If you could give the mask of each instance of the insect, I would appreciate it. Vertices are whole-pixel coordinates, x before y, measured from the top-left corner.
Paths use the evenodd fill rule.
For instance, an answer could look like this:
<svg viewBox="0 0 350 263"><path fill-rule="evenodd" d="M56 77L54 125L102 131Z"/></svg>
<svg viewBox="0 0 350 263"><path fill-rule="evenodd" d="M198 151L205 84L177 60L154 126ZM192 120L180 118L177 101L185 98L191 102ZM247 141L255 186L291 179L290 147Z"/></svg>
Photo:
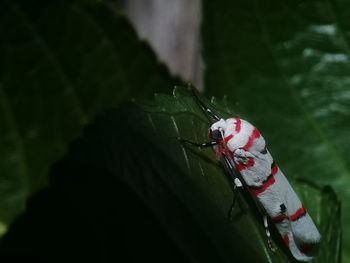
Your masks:
<svg viewBox="0 0 350 263"><path fill-rule="evenodd" d="M241 189L247 190L251 195L257 206L262 214L264 225L270 247L272 247L268 222L272 222L275 226L292 254L298 261L307 261L311 260L317 251L321 236L313 221L295 192L267 149L265 140L261 135L257 128L248 122L237 117L222 119L214 113L201 101L192 88L193 95L197 102L204 112L208 114L214 121L209 129L209 135L210 141L203 143L197 143L181 139L181 142L200 147L213 147L217 156L221 158L223 164L233 180L234 190Z"/></svg>

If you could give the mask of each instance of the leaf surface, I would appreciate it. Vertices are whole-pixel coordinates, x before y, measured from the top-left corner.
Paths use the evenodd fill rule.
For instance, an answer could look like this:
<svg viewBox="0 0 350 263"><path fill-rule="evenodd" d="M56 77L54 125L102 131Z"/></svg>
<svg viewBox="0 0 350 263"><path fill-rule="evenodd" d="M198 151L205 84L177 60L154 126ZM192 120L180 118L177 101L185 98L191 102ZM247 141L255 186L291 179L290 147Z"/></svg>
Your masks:
<svg viewBox="0 0 350 263"><path fill-rule="evenodd" d="M101 260L105 259L120 260L125 257L128 263L143 260L158 262L205 262L241 262L295 262L279 234L271 227L273 240L277 248L275 253L269 249L262 219L248 193L239 192L237 202L232 211L233 185L211 148L201 149L185 146L179 142L178 137L200 142L207 140L207 132L210 122L199 108L189 91L184 88L176 88L173 95L157 94L154 99L144 102L127 104L117 109L110 110L96 119L95 123L86 127L83 135L72 144L67 155L51 168L49 187L30 200L27 211L16 220L3 240L0 253L6 256L12 251L16 251L13 256L30 255L50 262L52 258L61 261L68 257L74 262L80 258ZM323 237L320 252L314 262L337 262L340 250L340 225L339 220L340 204L330 187L322 188L304 181L292 180L293 184L315 221ZM225 118L234 114L229 101L214 99L205 102L216 113Z"/></svg>
<svg viewBox="0 0 350 263"><path fill-rule="evenodd" d="M350 262L349 250L350 238L350 205L346 200L350 199L349 138L350 133L349 118L350 111L349 80L350 65L349 61L348 10L349 5L344 1L289 1L283 2L271 0L267 1L223 1L219 7L211 1L204 1L203 45L204 57L207 66L205 84L209 94L221 95L226 94L235 100L235 109L258 127L266 139L273 155L287 176L304 178L319 184L332 186L340 196L343 206L342 221L344 228L344 262Z"/></svg>
<svg viewBox="0 0 350 263"><path fill-rule="evenodd" d="M0 223L6 226L19 212L24 210L26 197L46 185L48 169L52 162L64 154L70 141L81 133L82 127L102 111L132 97L146 97L156 91L170 91L169 86L178 82L168 74L167 70L160 64L148 46L139 41L134 31L120 11L114 10L102 2L92 1L17 1L7 0L2 2L0 10L0 124ZM7 227L1 227L1 232Z"/></svg>

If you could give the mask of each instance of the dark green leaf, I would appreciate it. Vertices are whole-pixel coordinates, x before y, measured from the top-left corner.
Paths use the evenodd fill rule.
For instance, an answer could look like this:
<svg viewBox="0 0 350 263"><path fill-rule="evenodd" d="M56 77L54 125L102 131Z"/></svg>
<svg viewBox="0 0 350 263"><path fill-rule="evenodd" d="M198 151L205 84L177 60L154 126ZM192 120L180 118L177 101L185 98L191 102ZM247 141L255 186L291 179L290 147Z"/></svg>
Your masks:
<svg viewBox="0 0 350 263"><path fill-rule="evenodd" d="M0 226L9 222L24 208L26 197L46 184L48 168L53 161L66 152L67 143L81 133L82 126L91 120L98 113L132 96L141 97L159 90L168 91L170 86L176 83L163 66L159 64L148 46L138 40L136 34L123 16L107 7L102 1L22 1L4 0L0 6L0 121L1 125L0 136Z"/></svg>
<svg viewBox="0 0 350 263"><path fill-rule="evenodd" d="M147 103L126 105L118 110L111 110L104 116L98 118L94 124L87 127L83 136L73 143L67 156L52 167L50 188L31 201L27 211L12 227L4 239L1 254L9 255L13 249L16 256L24 254L17 251L30 251L30 255L35 258L38 254L49 262L55 254L59 263L70 253L69 259L84 257L99 261L109 257L118 260L126 256L128 260L122 262L137 262L141 259L147 261L164 262L164 258L171 262L294 262L279 234L273 231L273 239L278 249L275 253L269 249L261 217L249 196L243 192L239 193L238 203L231 214L233 194L232 182L228 179L212 149L199 149L185 146L178 142L178 137L200 142L207 140L208 121L188 91L183 88L176 88L173 96L160 94ZM323 189L304 181L292 182L319 228L323 237L320 254L314 262L337 262L340 247L339 204L333 191L327 187ZM233 116L233 112L229 102L213 99L213 103L205 102L222 117ZM129 253L134 247L138 253Z"/></svg>
<svg viewBox="0 0 350 263"><path fill-rule="evenodd" d="M221 95L227 94L236 101L235 108L260 129L267 140L270 149L278 163L289 177L301 177L322 185L332 185L343 201L344 249L344 262L350 262L350 205L347 201L350 197L350 168L349 119L350 110L349 81L349 37L347 32L349 28L348 4L344 1L262 1L253 1L224 1L219 5L211 1L204 1L204 22L203 26L204 54L207 70L205 83L209 94ZM339 234L337 229L334 234Z"/></svg>

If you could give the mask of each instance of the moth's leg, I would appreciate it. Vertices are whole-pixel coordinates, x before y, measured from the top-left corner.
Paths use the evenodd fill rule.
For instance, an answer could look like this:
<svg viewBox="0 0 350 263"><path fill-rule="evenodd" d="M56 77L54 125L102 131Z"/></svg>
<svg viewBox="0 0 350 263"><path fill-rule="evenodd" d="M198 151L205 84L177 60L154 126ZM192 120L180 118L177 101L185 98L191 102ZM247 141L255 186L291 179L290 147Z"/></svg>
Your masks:
<svg viewBox="0 0 350 263"><path fill-rule="evenodd" d="M190 144L191 145L202 148L209 147L211 147L219 144L220 143L216 141L212 141L203 143L199 143L193 142L179 138L177 139L182 143Z"/></svg>
<svg viewBox="0 0 350 263"><path fill-rule="evenodd" d="M225 165L235 185L235 188L242 188L243 186L242 182L239 179L236 173L236 169L235 168L231 163L225 154L222 154L222 157Z"/></svg>
<svg viewBox="0 0 350 263"><path fill-rule="evenodd" d="M233 193L233 197L232 202L228 215L228 220L231 221L232 221L233 217L233 212L236 205L236 203L238 195L238 188L235 184L234 186Z"/></svg>
<svg viewBox="0 0 350 263"><path fill-rule="evenodd" d="M270 233L268 224L267 215L265 214L264 213L263 218L264 226L265 230L268 240L268 245L270 249L270 250L274 252L276 249L276 248L273 244L271 237L271 233Z"/></svg>
<svg viewBox="0 0 350 263"><path fill-rule="evenodd" d="M203 111L207 114L212 118L217 121L220 120L220 117L216 115L216 114L211 111L211 109L206 106L200 99L196 93L195 89L193 88L190 90L192 91L192 95L193 95L196 101Z"/></svg>
<svg viewBox="0 0 350 263"><path fill-rule="evenodd" d="M233 190L233 197L232 204L230 210L228 214L228 219L231 221L233 217L233 212L236 205L237 200L238 196L238 192L239 188L243 188L243 184L242 183L237 176L235 167L232 165L228 158L225 154L222 154L222 157L224 164L226 167L230 176L233 181L234 185Z"/></svg>

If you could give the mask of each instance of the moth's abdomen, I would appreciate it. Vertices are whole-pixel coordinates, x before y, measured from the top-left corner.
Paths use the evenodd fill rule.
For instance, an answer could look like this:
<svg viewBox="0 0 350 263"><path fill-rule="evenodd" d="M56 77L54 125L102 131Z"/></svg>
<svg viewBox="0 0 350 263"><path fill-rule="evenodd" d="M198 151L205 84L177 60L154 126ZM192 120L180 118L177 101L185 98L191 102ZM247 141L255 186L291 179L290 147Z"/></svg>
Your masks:
<svg viewBox="0 0 350 263"><path fill-rule="evenodd" d="M284 175L280 170L276 164L273 164L271 171L271 176L264 182L262 187L258 188L251 187L250 190L257 198L263 206L278 230L286 244L295 258L302 261L308 261L312 259L317 250L321 237L313 221L302 203Z"/></svg>

